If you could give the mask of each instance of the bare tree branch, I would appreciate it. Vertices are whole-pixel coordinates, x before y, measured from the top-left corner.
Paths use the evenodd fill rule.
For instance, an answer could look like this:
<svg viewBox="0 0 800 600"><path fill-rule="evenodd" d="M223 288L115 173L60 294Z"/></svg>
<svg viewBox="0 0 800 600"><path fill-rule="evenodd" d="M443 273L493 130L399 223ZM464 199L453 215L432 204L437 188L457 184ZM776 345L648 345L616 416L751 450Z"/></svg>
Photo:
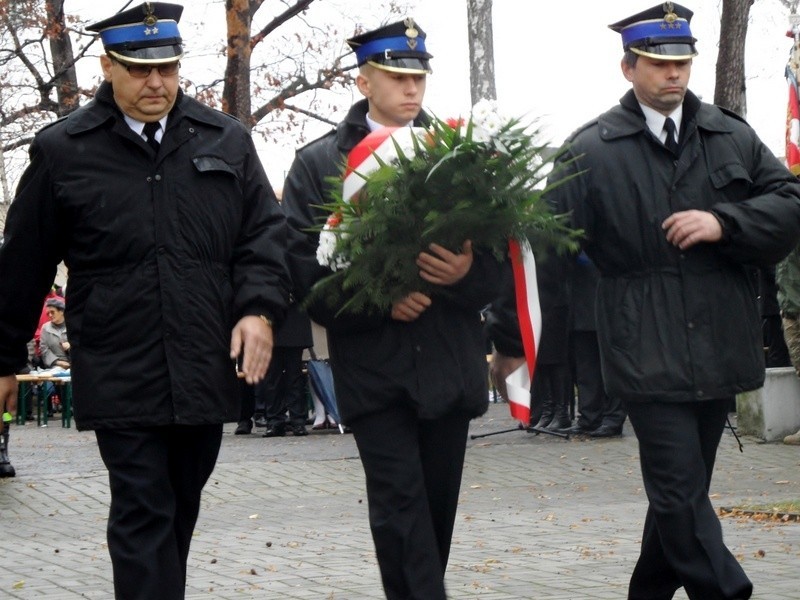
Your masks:
<svg viewBox="0 0 800 600"><path fill-rule="evenodd" d="M33 141L34 137L32 134L27 136L21 137L3 146L3 153L8 152L20 148L27 146Z"/></svg>
<svg viewBox="0 0 800 600"><path fill-rule="evenodd" d="M284 102L283 107L284 109L299 113L309 117L320 121L333 126L337 126L337 122L329 119L311 111L292 105L288 104Z"/></svg>
<svg viewBox="0 0 800 600"><path fill-rule="evenodd" d="M258 33L251 37L250 45L251 49L257 45L273 31L289 20L307 9L315 0L298 0L295 5L290 7L285 11L276 17L265 27ZM252 12L253 15L261 4L259 0L258 5Z"/></svg>

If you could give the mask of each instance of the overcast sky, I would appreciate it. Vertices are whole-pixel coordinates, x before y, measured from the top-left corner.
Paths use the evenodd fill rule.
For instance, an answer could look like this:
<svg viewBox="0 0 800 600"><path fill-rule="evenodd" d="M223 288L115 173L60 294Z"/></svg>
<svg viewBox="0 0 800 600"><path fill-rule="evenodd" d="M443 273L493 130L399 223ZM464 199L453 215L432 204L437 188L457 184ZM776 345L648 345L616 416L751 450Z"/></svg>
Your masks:
<svg viewBox="0 0 800 600"><path fill-rule="evenodd" d="M507 114L538 119L550 141L557 144L580 125L614 104L629 87L618 66L622 53L620 36L607 28L608 24L657 4L651 0L616 0L607 3L594 0L560 0L555 2L508 0L494 0L493 21L498 101ZM788 14L778 0L760 0L753 4L747 42L748 120L777 155L782 156L787 94L783 73L792 42L785 34L789 27ZM440 117L469 112L469 72L465 0L406 0L409 11L428 35L427 48L432 53L434 74L429 78L426 107ZM681 3L695 11L691 26L700 53L694 62L690 88L709 102L713 99L721 0L688 0ZM188 75L208 67L208 59L191 59L191 52L205 45L221 43L224 38L224 2L220 0L186 0L181 27L189 52L182 71ZM375 0L319 0L309 10L310 17L339 20L346 37L357 24L373 29L388 18L375 8ZM288 138L258 142L263 161L274 186L279 188L299 140ZM66 0L66 11L88 17L103 18L123 5L124 1ZM340 110L344 111L358 96L342 94ZM321 134L330 127L320 124L312 135Z"/></svg>

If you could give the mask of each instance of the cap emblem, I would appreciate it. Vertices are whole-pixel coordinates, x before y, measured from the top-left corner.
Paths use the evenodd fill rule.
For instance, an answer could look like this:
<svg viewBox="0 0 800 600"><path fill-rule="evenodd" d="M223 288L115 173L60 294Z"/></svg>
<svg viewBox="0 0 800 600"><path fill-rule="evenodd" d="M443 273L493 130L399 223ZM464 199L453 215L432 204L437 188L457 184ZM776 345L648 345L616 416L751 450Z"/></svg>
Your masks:
<svg viewBox="0 0 800 600"><path fill-rule="evenodd" d="M414 20L411 18L407 18L404 20L404 24L406 27L405 34L407 38L406 42L408 46L411 50L415 50L417 46L417 39L419 33L415 26Z"/></svg>
<svg viewBox="0 0 800 600"><path fill-rule="evenodd" d="M146 14L143 22L146 26L151 27L155 25L158 21L158 19L155 15L153 11L152 2L145 2L145 6ZM158 32L157 28L151 33L156 33ZM150 34L146 29L145 34L148 35Z"/></svg>
<svg viewBox="0 0 800 600"><path fill-rule="evenodd" d="M406 26L405 35L409 38L417 38L419 34L418 30L416 29L415 24L413 18L406 18L404 21L404 25Z"/></svg>

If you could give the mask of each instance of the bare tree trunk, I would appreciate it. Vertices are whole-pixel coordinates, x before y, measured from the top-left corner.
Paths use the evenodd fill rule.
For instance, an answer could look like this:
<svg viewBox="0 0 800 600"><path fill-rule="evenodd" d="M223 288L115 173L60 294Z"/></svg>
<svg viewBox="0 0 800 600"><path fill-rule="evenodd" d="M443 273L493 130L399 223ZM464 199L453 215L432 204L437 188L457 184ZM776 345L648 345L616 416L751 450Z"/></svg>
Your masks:
<svg viewBox="0 0 800 600"><path fill-rule="evenodd" d="M714 103L730 110L746 118L745 48L745 44L750 10L753 0L722 0L722 8L719 49L716 72Z"/></svg>
<svg viewBox="0 0 800 600"><path fill-rule="evenodd" d="M250 37L252 14L249 0L225 0L228 38L227 55L223 93L223 110L236 117L250 129L254 125L251 113L250 67L251 51L251 41Z"/></svg>
<svg viewBox="0 0 800 600"><path fill-rule="evenodd" d="M0 189L2 189L2 197L0 197L0 238L5 228L6 217L8 209L12 200L9 187L7 174L5 166L5 157L2 143L0 143Z"/></svg>
<svg viewBox="0 0 800 600"><path fill-rule="evenodd" d="M79 99L77 77L74 65L75 61L71 41L65 23L63 6L65 0L47 0L45 4L47 17L46 35L49 39L53 62L54 79L57 95L58 109L57 113L59 117L70 113L79 107Z"/></svg>
<svg viewBox="0 0 800 600"><path fill-rule="evenodd" d="M470 62L470 74L471 100L473 105L482 99L497 99L493 51L493 35L492 12L493 0L467 0L468 18L468 31Z"/></svg>
<svg viewBox="0 0 800 600"><path fill-rule="evenodd" d="M4 229L6 213L12 199L11 197L5 165L5 156L1 143L0 146L0 189L2 189L2 196L0 199L0 235Z"/></svg>

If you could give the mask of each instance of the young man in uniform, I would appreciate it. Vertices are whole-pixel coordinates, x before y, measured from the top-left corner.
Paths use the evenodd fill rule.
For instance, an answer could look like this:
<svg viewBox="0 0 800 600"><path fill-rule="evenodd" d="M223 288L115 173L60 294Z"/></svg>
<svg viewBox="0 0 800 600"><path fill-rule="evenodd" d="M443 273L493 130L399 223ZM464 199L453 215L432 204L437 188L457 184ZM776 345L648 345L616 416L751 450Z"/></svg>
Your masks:
<svg viewBox="0 0 800 600"><path fill-rule="evenodd" d="M480 311L491 300L500 279L498 263L465 241L460 254L437 246L419 255L420 276L432 283L450 288L450 295L431 297L416 291L396 302L386 314L338 315L338 308L320 302L309 310L313 319L327 328L338 406L343 422L353 430L366 476L370 523L386 596L391 600L410 599L445 600L444 576L456 513L469 421L488 408L485 348ZM327 272L316 263L318 237L307 229L324 223L328 213L315 208L331 200L328 176L338 176L349 152L371 131L384 127L423 126L428 120L422 108L427 76L431 71L425 33L411 18L347 40L358 60L357 88L365 98L355 104L335 130L299 150L285 182L283 204L290 227L292 261L297 260L298 283L307 288Z"/></svg>

